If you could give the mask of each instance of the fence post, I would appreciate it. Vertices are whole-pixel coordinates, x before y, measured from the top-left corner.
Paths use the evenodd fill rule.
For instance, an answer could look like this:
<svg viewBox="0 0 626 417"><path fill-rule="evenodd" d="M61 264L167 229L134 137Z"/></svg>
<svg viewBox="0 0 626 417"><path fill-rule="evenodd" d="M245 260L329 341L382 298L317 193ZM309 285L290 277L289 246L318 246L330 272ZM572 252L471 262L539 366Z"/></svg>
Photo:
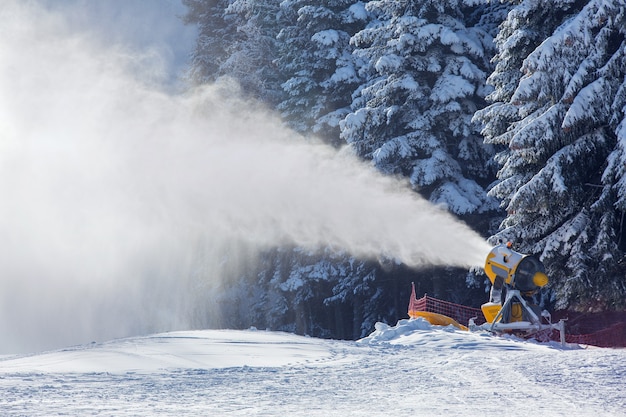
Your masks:
<svg viewBox="0 0 626 417"><path fill-rule="evenodd" d="M558 324L559 326L560 338L561 346L564 347L566 346L565 324L565 320L561 319Z"/></svg>

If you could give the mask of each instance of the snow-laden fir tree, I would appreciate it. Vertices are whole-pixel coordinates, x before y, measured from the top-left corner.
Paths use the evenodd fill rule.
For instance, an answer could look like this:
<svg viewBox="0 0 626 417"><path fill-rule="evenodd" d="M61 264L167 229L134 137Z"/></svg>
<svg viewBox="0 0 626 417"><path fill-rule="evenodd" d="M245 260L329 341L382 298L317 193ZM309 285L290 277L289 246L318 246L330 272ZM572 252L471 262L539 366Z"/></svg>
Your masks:
<svg viewBox="0 0 626 417"><path fill-rule="evenodd" d="M229 58L230 50L233 44L241 40L241 35L237 32L236 22L232 17L226 16L225 11L232 0L181 0L187 8L187 12L183 18L186 24L192 24L197 26L198 34L195 47L192 54L189 75L193 83L198 84L211 83L224 74L222 66Z"/></svg>
<svg viewBox="0 0 626 417"><path fill-rule="evenodd" d="M189 24L196 24L198 28L198 38L195 49L192 55L191 80L197 83L211 83L224 76L235 79L246 96L253 97L272 106L281 101L283 93L281 85L284 81L275 67L274 62L278 56L278 47L276 37L284 23L279 0L182 0L189 10L184 19Z"/></svg>
<svg viewBox="0 0 626 417"><path fill-rule="evenodd" d="M404 5L408 13L386 14L386 2L369 2L366 9L362 3L285 1L277 14L268 13L279 3L233 0L223 3L196 0L197 4L212 5L200 45L210 45L220 39L208 39L220 34L210 22L216 15L225 26L224 54L204 81L210 82L223 75L235 76L247 92L273 106L276 95L268 94L281 81L287 97L278 101L288 122L302 131L309 130L333 143L337 120L345 115L345 105L354 98L374 113L381 109L391 110L389 124L377 127L385 134L369 136L382 148L387 140L392 146L405 139L413 147L412 156L394 158L387 145L377 153L377 166L386 172L407 174L421 191L460 214L479 213L491 207L481 185L489 180L489 157L470 119L475 109L482 105L491 41L488 24L482 31L479 9L460 2L421 2L420 6L405 2L389 2L393 7ZM419 280L422 291L441 296L440 289L464 287L462 274L453 280L455 285L434 285L432 277L439 273L415 273L393 263L385 268L376 262L357 260L327 248L322 254L310 254L298 248L276 248L261 254L262 261L225 283L220 296L215 297L216 304L222 305L231 327L256 326L303 332L315 335L353 338L362 336L379 320L392 321L405 316L410 282ZM423 97L400 97L397 81L405 72L423 84ZM361 32L361 36L371 36L371 44L358 54L349 54L351 49L365 47L355 35L348 44L349 35L362 26L365 17L370 29L380 27L378 34ZM391 53L405 58L407 65L394 73L386 63ZM212 61L207 49L197 50L193 61L200 64ZM376 93L376 81L388 77L387 89ZM280 33L277 51L268 35ZM367 92L354 83L365 76ZM386 99L395 104L380 108ZM412 166L406 172L401 169L407 163ZM360 153L367 158L374 158L372 153ZM263 61L257 68L249 63ZM358 112L360 105L350 111Z"/></svg>
<svg viewBox="0 0 626 417"><path fill-rule="evenodd" d="M319 253L312 252L299 248L284 247L266 251L262 254L254 282L250 288L246 314L235 313L250 325L323 337L331 337L352 339L361 337L373 327L375 321L379 320L379 308L371 308L373 303L380 301L376 296L376 287L369 284L377 277L375 267L370 263L357 260L347 255L327 249ZM364 327L364 317L371 317L371 321Z"/></svg>
<svg viewBox="0 0 626 417"><path fill-rule="evenodd" d="M275 61L279 55L277 36L283 26L287 24L285 17L281 9L279 0L232 0L226 11L226 17L234 19L237 23L237 31L243 35L241 41L234 44L229 52L229 57L223 65L223 70L225 74L238 80L246 94L267 103L273 107L282 100L283 94L281 86L285 79L276 68Z"/></svg>
<svg viewBox="0 0 626 417"><path fill-rule="evenodd" d="M547 265L558 307L601 308L623 306L626 289L622 241L624 198L622 183L626 160L623 153L624 85L626 74L626 34L625 5L622 0L592 0L588 2L527 0L515 7L503 25L498 40L500 63L490 80L497 87L491 98L497 102L476 115L487 124L483 132L488 143L506 145L506 149L496 157L502 166L498 174L499 182L489 193L500 199L508 214L495 239L513 240L521 251L538 253ZM553 32L543 40L532 37L547 30ZM520 74L515 74L515 66L519 66Z"/></svg>
<svg viewBox="0 0 626 417"><path fill-rule="evenodd" d="M276 64L287 79L283 85L287 97L277 106L286 121L297 131L306 135L313 134L334 145L339 145L339 122L348 112L352 94L359 82L349 41L352 35L363 28L367 17L363 3L350 0L314 1L308 0L287 0L280 3L284 14L290 17L291 24L283 28L278 36L280 53Z"/></svg>
<svg viewBox="0 0 626 417"><path fill-rule="evenodd" d="M287 0L280 4L284 14L290 17L291 24L283 28L278 37L280 48L280 57L277 61L277 66L287 79L283 85L286 97L278 106L279 111L292 128L306 136L314 135L335 146L341 145L339 122L348 113L353 93L360 81L356 71L349 38L365 26L367 15L363 3L350 0L317 1L305 0ZM348 254L336 252L327 247L321 254L309 254L301 249L288 252L292 256L288 282L302 283L297 292L308 291L323 277L331 293L326 292L324 298L316 298L318 310L330 310L336 319L328 326L334 329L335 337L345 338L360 337L367 296L362 291L376 275L376 270L367 266L367 262L354 259ZM301 296L293 296L294 306L308 304ZM349 280L351 289L347 289Z"/></svg>
<svg viewBox="0 0 626 417"><path fill-rule="evenodd" d="M366 81L355 94L351 112L342 123L342 137L355 148L360 156L371 160L382 172L409 177L411 183L436 204L441 204L453 213L461 215L485 212L494 208L493 200L487 196L483 186L489 182L493 174L489 148L483 145L478 125L472 121L473 114L481 107L486 94L485 81L491 69L489 61L493 53L491 36L476 24L474 1L452 0L431 0L413 1L382 0L368 2L365 7L375 17L366 28L352 38L356 55L364 64L358 69Z"/></svg>

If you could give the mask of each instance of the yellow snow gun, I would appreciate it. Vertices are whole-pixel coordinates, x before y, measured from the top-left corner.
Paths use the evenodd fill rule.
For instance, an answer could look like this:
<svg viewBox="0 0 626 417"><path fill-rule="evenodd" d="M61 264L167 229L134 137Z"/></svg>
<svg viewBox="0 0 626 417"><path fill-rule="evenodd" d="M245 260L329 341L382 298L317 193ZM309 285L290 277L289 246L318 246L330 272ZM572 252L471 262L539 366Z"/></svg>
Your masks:
<svg viewBox="0 0 626 417"><path fill-rule="evenodd" d="M538 257L517 252L512 249L512 244L510 242L494 247L487 255L484 270L492 284L489 302L480 306L491 331L497 332L518 331L532 333L550 329L560 330L562 342L564 341L564 325L562 321L557 324L552 324L548 311L541 311L539 307L532 302L532 297L538 290L547 285L549 281L543 264Z"/></svg>

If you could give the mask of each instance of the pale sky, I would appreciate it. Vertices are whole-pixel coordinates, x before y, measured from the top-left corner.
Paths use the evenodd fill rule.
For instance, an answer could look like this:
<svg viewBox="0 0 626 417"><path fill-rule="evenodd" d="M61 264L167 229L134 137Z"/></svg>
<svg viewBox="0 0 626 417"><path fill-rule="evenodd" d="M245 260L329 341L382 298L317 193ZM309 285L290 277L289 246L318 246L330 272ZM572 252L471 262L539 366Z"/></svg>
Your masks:
<svg viewBox="0 0 626 417"><path fill-rule="evenodd" d="M101 36L108 42L127 45L134 49L141 50L151 49L157 51L167 64L169 82L174 83L188 63L190 54L196 38L196 27L184 25L181 18L187 10L180 0L38 0L50 10L58 11L65 15L72 30L93 32L97 36Z"/></svg>

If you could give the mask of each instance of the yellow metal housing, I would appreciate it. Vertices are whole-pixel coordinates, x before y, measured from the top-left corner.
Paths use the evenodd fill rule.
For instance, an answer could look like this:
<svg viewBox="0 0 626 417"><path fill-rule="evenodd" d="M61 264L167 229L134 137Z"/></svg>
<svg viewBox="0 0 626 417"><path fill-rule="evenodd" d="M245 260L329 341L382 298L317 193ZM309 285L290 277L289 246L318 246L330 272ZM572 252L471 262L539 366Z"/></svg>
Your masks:
<svg viewBox="0 0 626 417"><path fill-rule="evenodd" d="M544 271L545 271L543 263L535 256L522 254L511 249L509 245L498 245L491 250L487 256L484 270L493 285L497 277L501 278L505 284L509 285L523 292L532 292L548 284L548 278Z"/></svg>
<svg viewBox="0 0 626 417"><path fill-rule="evenodd" d="M497 276L503 277L505 283L511 284L517 266L524 257L524 255L514 251L504 245L500 245L493 248L489 253L487 257L484 270L490 280L493 284Z"/></svg>
<svg viewBox="0 0 626 417"><path fill-rule="evenodd" d="M548 284L548 278L543 264L537 256L522 254L511 249L511 244L502 244L493 248L486 257L484 270L492 284L489 302L480 306L487 322L492 323L497 320L510 323L523 321L523 305L517 302L510 302L502 298L505 291L516 291L519 296L528 297L533 295L538 290Z"/></svg>
<svg viewBox="0 0 626 417"><path fill-rule="evenodd" d="M546 274L542 272L536 272L533 277L533 283L538 287L543 287L548 284L548 278Z"/></svg>
<svg viewBox="0 0 626 417"><path fill-rule="evenodd" d="M431 312L423 311L409 311L409 316L412 318L416 318L420 317L426 319L429 323L433 325L444 326L452 325L462 330L466 331L469 329L465 326L460 324L455 320L450 317L440 314Z"/></svg>
<svg viewBox="0 0 626 417"><path fill-rule="evenodd" d="M485 318L487 322L492 323L500 311L502 307L500 303L496 303L490 302L488 303L482 304L481 309Z"/></svg>

